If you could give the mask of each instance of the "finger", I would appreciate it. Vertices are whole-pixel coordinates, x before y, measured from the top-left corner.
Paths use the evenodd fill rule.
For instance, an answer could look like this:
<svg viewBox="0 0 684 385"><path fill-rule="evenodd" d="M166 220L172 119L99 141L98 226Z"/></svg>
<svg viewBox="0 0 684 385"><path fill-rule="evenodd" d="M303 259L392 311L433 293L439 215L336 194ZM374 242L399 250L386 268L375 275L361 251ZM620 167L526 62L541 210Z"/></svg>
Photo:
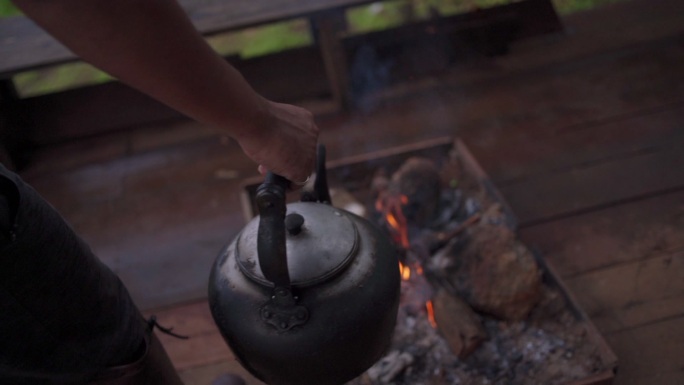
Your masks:
<svg viewBox="0 0 684 385"><path fill-rule="evenodd" d="M287 179L291 182L288 186L288 190L291 191L296 191L301 189L305 184L299 184L295 183L289 178L285 177ZM264 176L271 170L267 169L264 165L259 165L258 168L258 172L263 176ZM306 177L306 181L310 180Z"/></svg>

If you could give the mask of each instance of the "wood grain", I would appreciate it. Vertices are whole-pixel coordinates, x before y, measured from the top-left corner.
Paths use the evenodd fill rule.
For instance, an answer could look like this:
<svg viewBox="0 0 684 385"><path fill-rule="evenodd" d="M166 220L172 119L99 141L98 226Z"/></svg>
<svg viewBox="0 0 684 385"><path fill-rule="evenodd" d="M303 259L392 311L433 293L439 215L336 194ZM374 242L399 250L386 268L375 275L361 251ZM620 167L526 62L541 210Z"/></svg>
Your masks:
<svg viewBox="0 0 684 385"><path fill-rule="evenodd" d="M684 350L684 316L656 323L607 335L607 340L615 350L620 359L620 367L616 378L615 385L651 384L666 385L676 385L684 383L684 362L681 357Z"/></svg>
<svg viewBox="0 0 684 385"><path fill-rule="evenodd" d="M674 192L593 212L522 229L520 233L524 241L541 252L557 266L561 275L567 278L620 265L684 249L684 205L684 192Z"/></svg>
<svg viewBox="0 0 684 385"><path fill-rule="evenodd" d="M239 364L223 339L211 315L207 301L203 300L179 305L173 307L148 311L145 316L155 315L159 323L165 327L173 327L173 331L181 335L188 336L188 340L178 339L162 333L157 333L175 367L179 372L186 385L207 385L214 378L223 373L233 373L242 376L249 385L263 384L254 378Z"/></svg>
<svg viewBox="0 0 684 385"><path fill-rule="evenodd" d="M684 316L684 250L677 252L669 253L646 259L641 259L630 263L594 271L566 280L567 285L576 296L584 309L603 333L612 333L638 327L674 317Z"/></svg>
<svg viewBox="0 0 684 385"><path fill-rule="evenodd" d="M663 149L649 150L628 156L608 160L597 164L585 165L577 165L572 168L539 178L530 179L501 187L502 192L518 216L521 226L526 226L589 211L618 202L637 199L684 188L684 143Z"/></svg>

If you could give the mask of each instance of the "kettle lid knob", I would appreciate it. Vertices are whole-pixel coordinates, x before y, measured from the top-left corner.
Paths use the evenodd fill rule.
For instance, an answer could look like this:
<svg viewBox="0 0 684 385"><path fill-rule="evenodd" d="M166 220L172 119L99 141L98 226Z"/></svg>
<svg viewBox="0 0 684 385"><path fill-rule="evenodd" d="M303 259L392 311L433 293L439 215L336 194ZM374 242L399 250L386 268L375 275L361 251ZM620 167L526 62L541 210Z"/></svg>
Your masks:
<svg viewBox="0 0 684 385"><path fill-rule="evenodd" d="M292 286L301 288L315 285L328 280L345 270L355 258L360 242L358 229L351 215L326 204L307 202L298 202L287 205L288 213L284 220L285 245L289 280ZM273 281L267 279L263 271L262 260L258 254L258 227L261 220L257 217L248 223L238 236L235 250L237 263L242 273L252 280L268 287L274 287Z"/></svg>
<svg viewBox="0 0 684 385"><path fill-rule="evenodd" d="M301 232L304 221L304 217L297 213L290 213L285 218L285 226L288 233L293 236L298 234Z"/></svg>

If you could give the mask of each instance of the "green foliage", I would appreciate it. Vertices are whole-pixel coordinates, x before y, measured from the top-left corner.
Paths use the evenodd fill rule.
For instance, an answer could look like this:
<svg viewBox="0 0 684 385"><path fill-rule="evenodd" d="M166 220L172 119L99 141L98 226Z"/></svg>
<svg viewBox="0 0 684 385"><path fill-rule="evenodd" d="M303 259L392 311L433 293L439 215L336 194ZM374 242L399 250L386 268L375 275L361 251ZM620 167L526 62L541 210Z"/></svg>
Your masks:
<svg viewBox="0 0 684 385"><path fill-rule="evenodd" d="M374 3L370 5L352 8L347 11L347 19L350 32L355 33L361 33L386 29L400 25L411 19L411 2L404 0L402 1L391 1Z"/></svg>
<svg viewBox="0 0 684 385"><path fill-rule="evenodd" d="M244 58L254 57L277 52L288 49L305 46L313 44L313 38L310 32L308 24L306 20L300 20L271 24L263 27L255 28L242 32L243 36L243 46L239 54Z"/></svg>
<svg viewBox="0 0 684 385"><path fill-rule="evenodd" d="M424 20L436 14L444 16L467 12L474 9L490 7L511 2L513 0L400 0L380 2L365 6L355 8L347 12L351 32L365 32L384 29L400 25L406 22Z"/></svg>
<svg viewBox="0 0 684 385"><path fill-rule="evenodd" d="M230 32L228 33L224 33L212 36L206 39L210 46L217 52L223 56L228 56L237 54L239 55L241 48L244 44L245 37L239 32Z"/></svg>
<svg viewBox="0 0 684 385"><path fill-rule="evenodd" d="M85 63L70 63L47 69L24 72L17 75L13 78L17 89L22 97L26 97L50 93L83 86L88 85L104 83L112 80L111 76Z"/></svg>
<svg viewBox="0 0 684 385"><path fill-rule="evenodd" d="M563 14L567 14L575 12L587 10L603 5L620 1L624 0L553 0L554 5L558 13Z"/></svg>
<svg viewBox="0 0 684 385"><path fill-rule="evenodd" d="M408 22L426 19L436 12L441 15L451 15L466 12L478 8L484 8L511 2L516 0L391 0L353 8L347 11L347 20L351 33L360 33L391 28ZM312 44L313 40L306 19L297 19L215 36L208 39L209 44L222 55L239 55L244 58L260 56L288 49ZM17 88L22 96L38 95L81 86L100 83L111 80L110 76L84 63L73 63L52 68L22 73L14 77ZM564 14L590 9L597 6L622 0L552 0L559 13ZM8 0L0 0L0 17L18 15L22 13Z"/></svg>
<svg viewBox="0 0 684 385"><path fill-rule="evenodd" d="M8 0L0 0L0 18L13 16L20 15L22 14L20 10L19 10Z"/></svg>
<svg viewBox="0 0 684 385"><path fill-rule="evenodd" d="M215 36L208 39L209 43L218 52L223 55L237 54L246 58L272 53L283 50L312 44L312 38L308 27L308 23L304 20L294 20L245 30L243 31ZM111 76L85 63L71 63L39 70L29 71L16 75L13 79L17 89L22 97L28 97L56 92L78 87L103 83L112 80Z"/></svg>

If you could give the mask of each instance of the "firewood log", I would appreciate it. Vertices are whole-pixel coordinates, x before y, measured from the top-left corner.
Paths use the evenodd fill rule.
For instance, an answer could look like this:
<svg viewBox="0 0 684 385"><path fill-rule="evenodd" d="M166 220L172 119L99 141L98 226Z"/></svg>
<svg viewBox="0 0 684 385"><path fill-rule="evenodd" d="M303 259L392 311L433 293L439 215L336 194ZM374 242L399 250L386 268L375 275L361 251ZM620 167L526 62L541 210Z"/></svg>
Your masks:
<svg viewBox="0 0 684 385"><path fill-rule="evenodd" d="M467 303L460 298L444 290L440 290L436 295L433 301L434 315L438 329L449 345L453 353L461 359L465 358L477 349L483 341L487 339L487 334L478 315L472 309Z"/></svg>

